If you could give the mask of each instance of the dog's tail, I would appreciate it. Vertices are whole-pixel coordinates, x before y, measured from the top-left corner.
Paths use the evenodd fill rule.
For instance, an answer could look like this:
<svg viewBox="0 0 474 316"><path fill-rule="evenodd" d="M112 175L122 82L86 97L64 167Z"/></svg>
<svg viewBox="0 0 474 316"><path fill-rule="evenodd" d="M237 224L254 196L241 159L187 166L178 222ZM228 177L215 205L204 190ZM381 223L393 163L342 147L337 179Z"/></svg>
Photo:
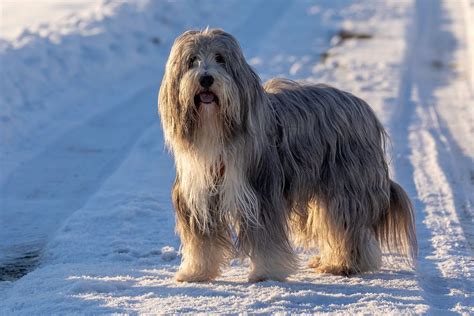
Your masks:
<svg viewBox="0 0 474 316"><path fill-rule="evenodd" d="M386 248L389 252L395 252L404 255L407 259L411 267L415 267L415 261L418 251L415 223L414 208L407 194L401 186L395 182L390 180L390 205L386 213L382 217L375 229L376 237L380 244Z"/></svg>

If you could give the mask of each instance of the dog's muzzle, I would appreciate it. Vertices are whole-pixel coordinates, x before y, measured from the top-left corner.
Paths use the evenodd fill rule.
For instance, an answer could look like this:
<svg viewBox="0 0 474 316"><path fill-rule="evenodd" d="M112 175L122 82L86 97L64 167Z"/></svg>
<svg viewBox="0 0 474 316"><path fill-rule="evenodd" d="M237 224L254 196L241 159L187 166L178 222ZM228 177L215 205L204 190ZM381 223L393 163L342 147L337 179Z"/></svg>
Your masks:
<svg viewBox="0 0 474 316"><path fill-rule="evenodd" d="M198 79L201 86L203 89L196 94L194 98L195 105L198 109L202 106L200 105L205 105L207 109L208 107L212 105L217 105L219 104L217 95L213 92L210 89L214 81L214 78L206 73Z"/></svg>

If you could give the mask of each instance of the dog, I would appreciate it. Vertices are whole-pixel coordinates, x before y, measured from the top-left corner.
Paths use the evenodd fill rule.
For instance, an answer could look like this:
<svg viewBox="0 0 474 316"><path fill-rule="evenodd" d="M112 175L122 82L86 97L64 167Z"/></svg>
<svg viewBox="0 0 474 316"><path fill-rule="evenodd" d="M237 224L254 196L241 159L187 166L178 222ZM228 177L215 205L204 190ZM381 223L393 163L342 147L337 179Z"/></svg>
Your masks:
<svg viewBox="0 0 474 316"><path fill-rule="evenodd" d="M406 192L390 178L385 153L386 132L367 103L351 94L323 84L312 84L282 79L273 79L262 85L260 78L248 64L236 39L221 29L190 30L179 36L172 46L158 95L158 109L161 119L165 142L175 159L176 177L171 193L176 215L176 228L181 240L182 263L175 277L176 281L195 282L214 280L231 258L250 258L249 282L275 280L283 281L297 269L300 263L294 249L295 245L319 248L319 254L308 263L316 272L347 276L380 269L383 248L401 254L413 264L417 250L414 210Z"/></svg>

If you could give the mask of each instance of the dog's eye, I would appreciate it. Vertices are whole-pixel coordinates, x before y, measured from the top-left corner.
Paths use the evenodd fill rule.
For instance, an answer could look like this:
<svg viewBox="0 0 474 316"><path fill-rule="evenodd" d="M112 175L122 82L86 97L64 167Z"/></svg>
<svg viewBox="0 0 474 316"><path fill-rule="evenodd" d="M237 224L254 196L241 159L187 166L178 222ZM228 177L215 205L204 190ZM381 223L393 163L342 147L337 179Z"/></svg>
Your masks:
<svg viewBox="0 0 474 316"><path fill-rule="evenodd" d="M188 67L191 68L193 67L195 62L196 62L197 59L196 56L191 56L188 61Z"/></svg>
<svg viewBox="0 0 474 316"><path fill-rule="evenodd" d="M216 54L215 59L216 62L220 64L225 64L225 61L222 55L220 54Z"/></svg>

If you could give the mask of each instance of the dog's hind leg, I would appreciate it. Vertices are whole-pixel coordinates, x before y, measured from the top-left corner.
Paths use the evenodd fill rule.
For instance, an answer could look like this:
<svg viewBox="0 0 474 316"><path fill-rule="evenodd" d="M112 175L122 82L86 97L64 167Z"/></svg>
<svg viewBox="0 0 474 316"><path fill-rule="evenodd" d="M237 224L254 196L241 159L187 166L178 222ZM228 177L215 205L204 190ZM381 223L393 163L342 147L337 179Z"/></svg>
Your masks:
<svg viewBox="0 0 474 316"><path fill-rule="evenodd" d="M312 265L310 267L314 268L317 273L328 273L336 275L342 275L347 276L359 273L377 270L381 265L381 250L373 234L367 230L356 233L351 233L347 232L344 236L333 236L331 240L326 241L324 245L320 245L320 256L316 257L311 260Z"/></svg>
<svg viewBox="0 0 474 316"><path fill-rule="evenodd" d="M364 204L359 201L349 202L346 195L344 198L328 201L327 207L318 209L319 213L316 221L310 224L317 225L317 237L320 255L310 260L310 266L320 273L327 273L346 276L358 273L373 271L379 269L381 265L381 252L379 244L375 237L373 230L367 226L370 221L366 216L368 212L363 212L357 208Z"/></svg>

